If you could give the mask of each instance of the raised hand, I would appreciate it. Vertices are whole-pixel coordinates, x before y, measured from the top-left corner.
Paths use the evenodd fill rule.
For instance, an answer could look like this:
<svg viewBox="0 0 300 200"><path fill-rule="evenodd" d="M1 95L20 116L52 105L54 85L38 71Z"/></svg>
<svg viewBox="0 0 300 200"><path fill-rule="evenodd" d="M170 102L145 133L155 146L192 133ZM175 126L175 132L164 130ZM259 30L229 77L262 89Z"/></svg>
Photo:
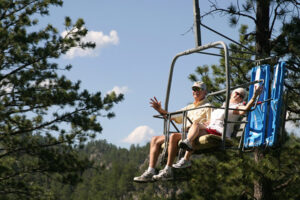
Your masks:
<svg viewBox="0 0 300 200"><path fill-rule="evenodd" d="M151 107L152 107L160 113L162 109L161 106L161 101L159 101L155 98L157 97L153 97L153 98L154 99L150 98L150 103Z"/></svg>
<svg viewBox="0 0 300 200"><path fill-rule="evenodd" d="M259 96L262 92L264 88L263 89L263 85L261 85L258 87L255 86L254 95L255 97Z"/></svg>

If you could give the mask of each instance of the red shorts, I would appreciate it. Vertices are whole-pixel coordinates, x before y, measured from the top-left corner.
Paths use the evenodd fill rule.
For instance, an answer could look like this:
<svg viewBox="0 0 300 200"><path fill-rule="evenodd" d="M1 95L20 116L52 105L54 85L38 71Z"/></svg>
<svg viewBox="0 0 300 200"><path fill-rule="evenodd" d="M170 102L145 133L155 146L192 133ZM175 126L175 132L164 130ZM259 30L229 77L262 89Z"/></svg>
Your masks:
<svg viewBox="0 0 300 200"><path fill-rule="evenodd" d="M218 136L222 136L222 134L217 131L218 130L212 129L207 128L205 129L208 134L217 135Z"/></svg>

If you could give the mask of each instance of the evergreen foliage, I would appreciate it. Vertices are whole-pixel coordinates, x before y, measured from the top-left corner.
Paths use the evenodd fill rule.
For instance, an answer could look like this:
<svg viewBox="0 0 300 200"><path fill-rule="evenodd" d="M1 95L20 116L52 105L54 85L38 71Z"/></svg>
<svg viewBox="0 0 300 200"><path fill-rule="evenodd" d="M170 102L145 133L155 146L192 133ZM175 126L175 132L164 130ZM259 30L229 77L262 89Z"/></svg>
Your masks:
<svg viewBox="0 0 300 200"><path fill-rule="evenodd" d="M145 183L133 183L133 177L138 175L146 169L148 162L149 144L142 147L136 146L132 146L129 150L116 147L104 141L97 141L88 143L87 147L79 151L94 161L93 168L86 170L82 175L82 182L75 185L70 185L52 182L51 190L55 195L55 199L66 200L81 200L88 199L92 200L103 199L143 199L147 200L160 199L192 199L197 200L216 199L220 200L224 199L253 199L253 180L257 179L257 176L263 176L268 181L273 192L272 199L299 199L300 191L296 189L300 187L299 171L298 167L300 163L299 152L300 154L300 142L298 137L291 135L280 149L270 149L262 163L256 165L253 159L253 152L242 153L236 150L218 151L213 151L199 155L193 155L192 160L192 167L187 169L174 170L176 181Z"/></svg>
<svg viewBox="0 0 300 200"><path fill-rule="evenodd" d="M53 62L73 47L94 48L94 43L83 43L80 39L87 34L82 18L73 23L69 17L65 18L65 29L69 32L64 36L60 36L56 28L51 25L37 31L31 31L38 23L37 15L48 15L48 6L62 6L62 0L1 0L0 5L0 153L0 200L31 199L79 200L120 199L253 199L254 181L260 179L265 181L270 199L300 199L300 180L299 176L300 154L300 142L298 137L290 134L279 149L269 149L259 164L254 162L253 153L241 153L237 151L218 151L194 157L192 168L174 172L178 176L184 176L185 180L141 184L133 183L133 177L140 174L148 165L149 143L146 147L131 146L129 150L119 148L104 141L93 141L84 146L87 139L92 138L102 130L99 117L113 117L112 106L122 100L122 95L117 96L113 93L102 97L100 92L92 94L86 90L80 90L80 81L73 83L58 72L71 70L71 65L62 67ZM288 80L284 83L288 90L288 110L294 114L295 121L299 114L299 92L299 17L295 17L284 23L280 34L270 42L269 50L276 55L285 58L288 64ZM195 74L190 75L190 80L197 80L199 75L212 92L224 87L224 60L220 59L220 65L198 67ZM247 61L231 60L231 80L234 86L249 81L249 70L254 65ZM248 32L248 27L244 25L240 30L240 43L255 51L257 47L256 32ZM233 5L228 8L232 24L236 24L239 20L237 16L243 12L250 16L255 1L245 1L241 10ZM283 19L288 13L277 5L288 3L298 5L296 1L265 1L275 5L277 19ZM250 55L232 52L230 56L251 59ZM230 43L230 49L242 50L239 46ZM215 100L219 103L224 101L224 96L218 96Z"/></svg>
<svg viewBox="0 0 300 200"><path fill-rule="evenodd" d="M264 180L268 182L270 191L270 198L275 199L299 199L300 192L296 188L300 186L299 171L298 167L300 163L299 155L300 151L300 140L292 134L281 148L282 149L270 149L263 160L259 164L255 164L252 152L248 153L241 153L237 151L228 150L225 152L215 152L203 155L200 159L194 160L190 174L191 174L191 178L185 191L187 191L181 196L187 199L249 199L253 199L253 180L255 180L259 177L264 177Z"/></svg>
<svg viewBox="0 0 300 200"><path fill-rule="evenodd" d="M276 56L282 60L287 62L287 74L284 85L288 88L285 97L287 100L287 110L289 114L289 120L299 120L299 98L295 98L299 93L299 33L299 3L295 1L250 0L243 2L237 2L232 4L227 8L219 8L216 2L211 2L212 6L212 10L206 14L219 13L228 15L232 26L236 25L241 17L249 18L255 26L255 29L248 31L247 26L242 25L240 31L240 43L249 49L256 52L254 59L257 59L271 56ZM240 198L246 199L250 198L263 199L288 199L296 198L299 194L293 193L293 197L285 196L287 193L281 193L282 197L278 196L278 188L294 186L289 182L298 176L290 176L282 174L285 169L283 162L292 163L297 166L297 158L281 158L281 149L268 152L258 148L254 151L252 163L256 168L244 166L242 169L244 174L251 175L250 179L243 179L253 182L252 189L246 187L239 191L243 191L235 195L241 195ZM218 90L224 88L225 78L224 60L220 59L220 65L198 67L195 74L190 75L191 80L199 79L197 75L201 77L203 81L207 83L212 91ZM236 61L230 58L230 65L231 71L230 76L232 85L234 86L242 83L249 82L250 78L248 72L256 63L245 61ZM232 51L229 56L240 58L253 59L250 55ZM279 21L283 23L281 32L274 34L274 24ZM277 59L272 59L261 62L260 64L267 63L273 65L277 64ZM237 50L244 50L235 44L230 44L230 49ZM211 193L211 199L221 199L218 193ZM215 98L219 103L224 101L224 97L220 96ZM233 189L239 192L233 185L232 188L228 188L223 191ZM233 196L229 196L223 199L238 198ZM292 173L298 173L296 168ZM270 8L275 9L269 13ZM296 146L293 150L298 151ZM208 196L200 197L205 199ZM225 174L220 177L224 178ZM295 185L299 185L298 181ZM234 163L230 163L234 166Z"/></svg>
<svg viewBox="0 0 300 200"><path fill-rule="evenodd" d="M280 36L276 40L278 44L274 49L275 54L280 57L282 57L286 60L288 72L287 75L287 79L284 85L288 89L287 98L288 99L287 104L287 109L289 112L289 119L295 123L299 125L300 113L300 98L294 98L300 95L300 54L300 17L295 17L288 23L283 24L282 28L282 32Z"/></svg>
<svg viewBox="0 0 300 200"><path fill-rule="evenodd" d="M56 184L51 188L55 195L55 199L67 200L71 199L75 200L88 199L108 199L106 200L115 199L133 199L133 196L138 196L137 189L137 185L132 181L133 177L140 171L139 167L144 161L148 154L149 145L142 147L131 146L129 150L117 147L104 141L96 141L92 142L89 142L85 148L80 152L89 157L89 158L94 164L92 168L85 170L82 176L82 182L73 187L72 185L64 185L65 189L64 191L61 190L62 184Z"/></svg>
<svg viewBox="0 0 300 200"><path fill-rule="evenodd" d="M78 19L74 24L69 17L65 17L65 29L68 33L62 37L51 24L37 30L38 18L49 14L48 6L62 6L63 0L0 0L0 120L0 199L23 199L51 199L53 195L47 188L54 181L59 181L63 183L76 184L80 179L79 173L92 165L88 159L78 154L78 149L89 138L93 138L96 134L101 132L102 128L99 121L99 117L113 117L114 113L110 111L113 105L122 100L123 96L112 93L102 97L100 92L92 94L86 90L80 89L80 81L72 82L60 72L67 73L71 66L59 66L53 61L60 57L73 47L93 48L95 44L82 42L81 38L87 34L83 19Z"/></svg>
<svg viewBox="0 0 300 200"><path fill-rule="evenodd" d="M218 1L209 1L211 10L205 13L202 17L213 14L219 14L223 16L228 16L229 20L231 26L235 26L243 19L249 20L249 24L253 25L253 30L241 25L239 42L256 54L252 56L245 54L230 52L230 56L252 60L265 58L273 56L273 59L262 61L261 64L267 63L271 65L275 65L278 59L287 62L287 74L284 85L289 90L287 95L288 101L287 110L289 114L289 120L292 120L299 125L300 113L300 99L294 97L300 95L299 87L300 83L299 79L300 65L299 53L300 51L299 31L300 19L300 5L298 1L294 0L248 0L244 1L236 1L226 8L222 8L218 6ZM224 70L224 61L221 60L220 65L206 66L197 67L196 73L202 77L202 80L209 84L211 91L219 89L218 85L224 86L225 75ZM249 82L248 72L256 63L244 61L239 61L230 59L231 73L231 83L234 85L244 82ZM230 49L248 51L234 44L230 44ZM207 79L208 69L212 69L212 76ZM190 79L194 80L198 78L196 75L190 75ZM221 101L225 98L217 97L217 100ZM276 25L281 28L276 30Z"/></svg>

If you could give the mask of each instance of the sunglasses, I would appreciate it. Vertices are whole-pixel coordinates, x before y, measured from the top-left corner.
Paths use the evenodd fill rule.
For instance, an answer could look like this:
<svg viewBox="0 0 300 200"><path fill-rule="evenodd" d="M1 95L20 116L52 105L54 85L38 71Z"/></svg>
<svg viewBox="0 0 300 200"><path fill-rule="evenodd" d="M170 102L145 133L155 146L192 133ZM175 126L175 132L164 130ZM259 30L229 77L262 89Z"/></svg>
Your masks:
<svg viewBox="0 0 300 200"><path fill-rule="evenodd" d="M235 92L237 95L243 99L244 97L241 93L237 92Z"/></svg>
<svg viewBox="0 0 300 200"><path fill-rule="evenodd" d="M203 91L204 89L197 87L193 87L192 90L196 92L199 91Z"/></svg>

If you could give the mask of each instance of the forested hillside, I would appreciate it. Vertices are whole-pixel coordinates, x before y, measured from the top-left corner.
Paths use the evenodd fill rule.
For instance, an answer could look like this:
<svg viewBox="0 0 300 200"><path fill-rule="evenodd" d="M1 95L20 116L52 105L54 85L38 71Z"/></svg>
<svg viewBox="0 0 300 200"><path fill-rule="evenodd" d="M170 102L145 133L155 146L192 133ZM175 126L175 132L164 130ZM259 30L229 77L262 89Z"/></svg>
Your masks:
<svg viewBox="0 0 300 200"><path fill-rule="evenodd" d="M300 199L300 191L296 188L300 188L299 170L300 158L300 143L299 138L291 135L281 149L268 150L265 162L258 166L254 164L252 152L244 153L235 150L219 151L214 151L200 155L194 155L192 168L179 171L175 171L175 181L139 184L132 181L133 177L139 174L147 167L148 161L148 153L149 145L141 147L137 146L132 146L129 150L117 147L104 141L96 141L88 143L81 154L89 157L94 163L93 168L85 171L82 175L82 182L76 185L64 185L56 183L51 183L51 191L56 199L65 200L71 200L128 199L253 199L253 185L252 181L258 175L263 175L269 181L270 187L273 191L273 199Z"/></svg>
<svg viewBox="0 0 300 200"><path fill-rule="evenodd" d="M37 174L27 175L25 180L30 187L33 182L39 183L39 187L35 186L36 192L29 195L25 195L23 199L72 200L112 200L143 199L147 200L164 199L204 199L202 200L210 199L214 200L227 199L253 199L253 180L262 175L268 182L273 195L271 199L300 199L300 179L299 175L300 157L300 139L293 135L289 135L284 145L279 148L266 150L266 159L259 165L255 164L253 157L253 152L246 152L242 153L236 150L217 151L213 151L198 155L193 155L192 160L192 167L187 169L174 170L175 179L174 181L146 183L137 183L133 182L133 177L140 174L147 168L148 162L149 144L143 147L131 145L130 149L120 148L108 143L104 140L88 142L83 148L72 148L72 154L77 155L79 160L87 162L80 171L70 171L64 177L57 173L47 174ZM0 195L0 200L20 199L17 191L9 195ZM60 160L61 164L65 162L71 164L73 160ZM31 162L30 158L27 158L27 162ZM40 195L40 191L45 192Z"/></svg>
<svg viewBox="0 0 300 200"><path fill-rule="evenodd" d="M88 156L89 160L94 162L93 167L82 174L82 182L76 185L72 185L59 183L51 183L50 189L55 199L64 200L84 200L88 199L93 200L105 199L109 200L118 199L159 199L174 198L176 193L183 192L179 190L177 185L181 185L181 182L153 183L139 184L132 181L134 176L138 175L146 168L148 164L149 144L142 147L132 145L129 150L123 148L119 148L114 145L108 143L104 140L89 142L84 149L79 151L82 157Z"/></svg>

